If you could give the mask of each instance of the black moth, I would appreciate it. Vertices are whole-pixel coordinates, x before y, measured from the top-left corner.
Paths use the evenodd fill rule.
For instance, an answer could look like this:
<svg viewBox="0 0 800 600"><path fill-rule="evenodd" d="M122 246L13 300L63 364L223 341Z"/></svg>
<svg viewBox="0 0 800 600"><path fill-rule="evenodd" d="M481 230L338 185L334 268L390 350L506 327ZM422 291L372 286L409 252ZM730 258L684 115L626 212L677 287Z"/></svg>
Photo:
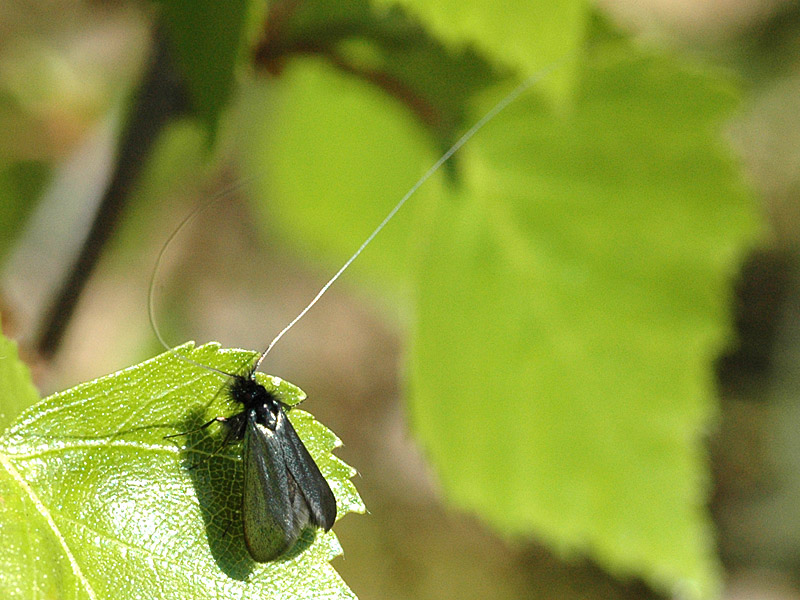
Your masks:
<svg viewBox="0 0 800 600"><path fill-rule="evenodd" d="M285 412L291 408L255 380L254 371L246 375L233 375L229 388L230 398L244 406L243 411L228 418L218 417L201 426L205 428L215 422L222 422L228 429L224 444L243 440L243 472L244 478L242 502L243 533L247 548L254 561L266 562L281 558L293 548L304 531L312 527L330 531L336 517L336 501L329 485L293 427Z"/></svg>

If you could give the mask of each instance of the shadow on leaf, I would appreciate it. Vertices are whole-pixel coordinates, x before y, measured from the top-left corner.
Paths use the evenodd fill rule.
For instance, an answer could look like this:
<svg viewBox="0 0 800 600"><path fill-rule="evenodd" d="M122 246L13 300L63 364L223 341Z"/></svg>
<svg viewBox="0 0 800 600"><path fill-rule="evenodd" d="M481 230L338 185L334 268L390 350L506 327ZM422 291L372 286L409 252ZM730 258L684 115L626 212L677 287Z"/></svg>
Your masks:
<svg viewBox="0 0 800 600"><path fill-rule="evenodd" d="M241 510L243 479L242 463L240 457L240 443L234 443L223 447L224 435L215 435L217 431L225 428L215 425L198 431L195 424L202 421L203 416L199 411L189 415L186 421L188 431L183 453L186 468L191 478L200 507L210 551L215 561L223 572L233 579L246 580L256 564L249 555L243 539Z"/></svg>

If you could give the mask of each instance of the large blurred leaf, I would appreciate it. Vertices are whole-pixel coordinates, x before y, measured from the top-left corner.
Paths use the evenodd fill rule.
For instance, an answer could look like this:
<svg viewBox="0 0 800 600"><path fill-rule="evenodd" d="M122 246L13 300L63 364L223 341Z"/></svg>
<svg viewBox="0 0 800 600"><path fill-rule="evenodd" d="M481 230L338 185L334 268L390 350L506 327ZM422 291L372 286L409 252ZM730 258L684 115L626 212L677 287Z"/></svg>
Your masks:
<svg viewBox="0 0 800 600"><path fill-rule="evenodd" d="M193 112L205 125L213 137L221 111L229 99L234 81L236 63L245 38L254 3L249 0L228 0L224 2L213 0L157 0L166 30L175 52L180 73L185 77L190 93Z"/></svg>
<svg viewBox="0 0 800 600"><path fill-rule="evenodd" d="M457 47L476 46L484 55L528 74L537 72L575 50L583 43L590 6L582 0L561 0L553 2L533 2L522 0L498 4L489 0L472 0L468 2L453 0L380 0L385 4L399 4L408 9L411 14L420 18L437 36ZM544 89L548 89L557 97L563 97L571 79L571 69L563 68L540 86Z"/></svg>
<svg viewBox="0 0 800 600"><path fill-rule="evenodd" d="M729 341L729 288L739 258L758 230L757 212L719 138L720 125L737 100L725 81L659 56L642 57L631 46L602 47L586 69L584 85L572 111L555 117L529 97L511 106L464 150L465 185L442 203L419 272L418 307L411 363L413 421L448 494L457 505L479 513L505 532L538 536L563 549L588 551L613 571L643 576L662 590L692 598L712 598L720 583L706 504L709 478L702 438L715 411L713 360Z"/></svg>
<svg viewBox="0 0 800 600"><path fill-rule="evenodd" d="M381 90L398 100L439 139L442 145L449 146L453 137L465 124L463 120L473 94L494 82L499 77L491 58L482 56L472 48L451 48L398 6L388 10L365 0L352 0L344 4L338 0L277 0L270 4L270 14L275 31L267 35L256 58L273 72L278 71L300 53L321 55L343 72L367 82L376 90ZM317 101L323 106L327 96ZM292 87L286 87L284 93L291 93Z"/></svg>
<svg viewBox="0 0 800 600"><path fill-rule="evenodd" d="M398 8L377 10L363 0L344 4L330 0L298 2L274 2L270 13L279 16L274 35L263 44L258 57L281 75L268 81L268 86L250 90L242 114L242 127L234 139L242 151L247 170L252 173L262 221L270 231L277 230L315 256L330 256L329 270L341 264L410 187L466 126L465 119L474 95L501 78L489 61L469 49L451 50ZM404 210L348 274L352 277L362 270L378 276L394 291L410 272L406 262L412 248L407 240L415 219L410 207ZM424 198L437 190L430 185L415 198L415 206L431 206ZM298 51L317 55L319 59L297 59Z"/></svg>
<svg viewBox="0 0 800 600"><path fill-rule="evenodd" d="M55 395L30 408L0 439L0 543L4 549L0 563L2 594L5 598L55 597L124 599L129 598L353 598L352 594L327 562L342 551L333 533L320 535L310 548L292 560L258 565L249 558L241 536L241 465L234 447L219 452L221 438L214 432L192 434L186 438L164 439L164 435L189 430L214 415L230 415L234 409L220 392L220 377L167 353L139 365ZM364 508L350 479L354 471L329 453L340 441L309 415L294 409L290 418L336 493L339 515ZM222 351L210 344L192 351L189 345L178 349L198 362L222 369L239 369L253 354L242 351ZM304 396L299 389L276 378L263 377L261 381L293 405Z"/></svg>
<svg viewBox="0 0 800 600"><path fill-rule="evenodd" d="M267 171L269 176L256 178L253 185L264 202L258 203L266 226L281 231L285 237L315 255L332 257L329 269L343 263L421 174L436 158L422 128L400 104L366 82L343 74L319 60L305 60L294 64L283 72L277 98L266 120L246 123L249 130L260 127L250 139L256 146L247 149L244 157L253 173ZM368 272L395 286L409 276L408 260L410 253L408 234L414 220L413 210L402 211L381 236L381 242L364 253L349 275ZM415 206L427 206L437 186L432 182L415 197ZM267 90L254 90L251 100L261 105L269 103Z"/></svg>
<svg viewBox="0 0 800 600"><path fill-rule="evenodd" d="M0 268L6 255L19 234L24 230L25 222L36 206L40 195L46 183L50 173L49 167L43 163L34 161L19 161L0 169Z"/></svg>

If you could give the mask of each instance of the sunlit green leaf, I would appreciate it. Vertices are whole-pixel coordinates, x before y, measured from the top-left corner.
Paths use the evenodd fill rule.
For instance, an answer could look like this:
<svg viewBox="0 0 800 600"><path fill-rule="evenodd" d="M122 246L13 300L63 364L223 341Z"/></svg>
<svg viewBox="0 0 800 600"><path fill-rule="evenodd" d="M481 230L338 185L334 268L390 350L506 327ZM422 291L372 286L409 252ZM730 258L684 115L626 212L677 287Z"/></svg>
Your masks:
<svg viewBox="0 0 800 600"><path fill-rule="evenodd" d="M7 427L13 419L26 408L39 399L39 395L32 382L29 369L19 358L16 343L0 334L0 429Z"/></svg>
<svg viewBox="0 0 800 600"><path fill-rule="evenodd" d="M253 184L264 201L259 204L267 228L278 229L294 243L316 256L332 256L331 269L340 264L350 255L436 157L424 132L402 105L367 83L341 73L319 61L303 61L287 69L281 78L278 103L263 123L248 123L248 128L264 127L252 140L260 145L251 149L245 157L254 173L266 169L269 176L256 179ZM352 277L367 272L379 276L392 287L408 278L410 249L408 233L413 226L415 215L413 209L401 212L381 236L381 242L365 252L348 275ZM435 179L415 197L414 205L426 207L437 188ZM253 90L259 104L265 104L266 90Z"/></svg>
<svg viewBox="0 0 800 600"><path fill-rule="evenodd" d="M222 350L211 344L194 350L188 345L140 364L50 397L28 410L0 439L0 536L3 597L138 598L354 598L328 562L342 551L333 533L321 534L309 549L289 561L255 564L246 551L241 534L241 466L237 447L221 448L222 432L211 428L179 438L164 439L165 435L188 431L215 415L230 415L236 410L221 391L221 376L177 358L178 352L200 363L221 369L238 370L254 356L250 352ZM289 413L293 423L331 485L337 499L339 515L364 509L350 478L354 471L329 453L339 444L337 437L298 408ZM292 405L305 395L286 381L264 376L261 381Z"/></svg>
<svg viewBox="0 0 800 600"><path fill-rule="evenodd" d="M459 506L478 513L505 532L537 536L562 549L587 551L614 572L641 575L662 590L692 598L711 598L719 587L719 573L706 506L709 474L702 440L715 412L713 360L729 342L729 302L731 280L743 251L752 243L759 226L756 209L720 139L720 125L737 100L726 82L663 57L643 56L625 44L598 48L573 110L555 116L529 96L512 106L467 147L464 158L465 185L441 203L419 271L418 309L411 363L413 422L450 498Z"/></svg>
<svg viewBox="0 0 800 600"><path fill-rule="evenodd" d="M583 41L589 16L589 5L581 0L561 0L553 2L530 2L523 0L499 4L488 0L461 2L450 0L381 0L386 5L400 4L418 17L439 37L457 47L473 46L492 59L517 69L528 75L545 68L576 50ZM572 65L561 69L539 87L551 91L556 98L563 96L572 79Z"/></svg>

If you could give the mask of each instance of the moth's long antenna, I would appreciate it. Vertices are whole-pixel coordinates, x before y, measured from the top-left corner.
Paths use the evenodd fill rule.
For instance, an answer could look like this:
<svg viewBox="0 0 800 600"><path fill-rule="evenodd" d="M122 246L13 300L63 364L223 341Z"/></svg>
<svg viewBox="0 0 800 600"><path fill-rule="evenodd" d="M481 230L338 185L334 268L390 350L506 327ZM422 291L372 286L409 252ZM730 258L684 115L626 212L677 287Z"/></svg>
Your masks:
<svg viewBox="0 0 800 600"><path fill-rule="evenodd" d="M257 370L265 358L279 340L312 308L331 286L393 218L411 196L456 152L490 121L531 87L541 80L567 60L568 56L539 71L525 80L505 96L451 146L419 179L394 206L387 215L335 274L324 285L304 309L277 334L260 356L252 370Z"/></svg>
<svg viewBox="0 0 800 600"><path fill-rule="evenodd" d="M251 178L244 178L218 192L199 205L186 216L169 236L162 246L157 257L151 276L148 292L148 315L151 327L157 339L167 351L172 348L166 343L155 319L155 285L161 264L168 248L180 232L193 220L200 214L222 198L234 193L250 183ZM230 373L205 365L183 355L176 353L179 358L190 363L228 377L233 376Z"/></svg>

